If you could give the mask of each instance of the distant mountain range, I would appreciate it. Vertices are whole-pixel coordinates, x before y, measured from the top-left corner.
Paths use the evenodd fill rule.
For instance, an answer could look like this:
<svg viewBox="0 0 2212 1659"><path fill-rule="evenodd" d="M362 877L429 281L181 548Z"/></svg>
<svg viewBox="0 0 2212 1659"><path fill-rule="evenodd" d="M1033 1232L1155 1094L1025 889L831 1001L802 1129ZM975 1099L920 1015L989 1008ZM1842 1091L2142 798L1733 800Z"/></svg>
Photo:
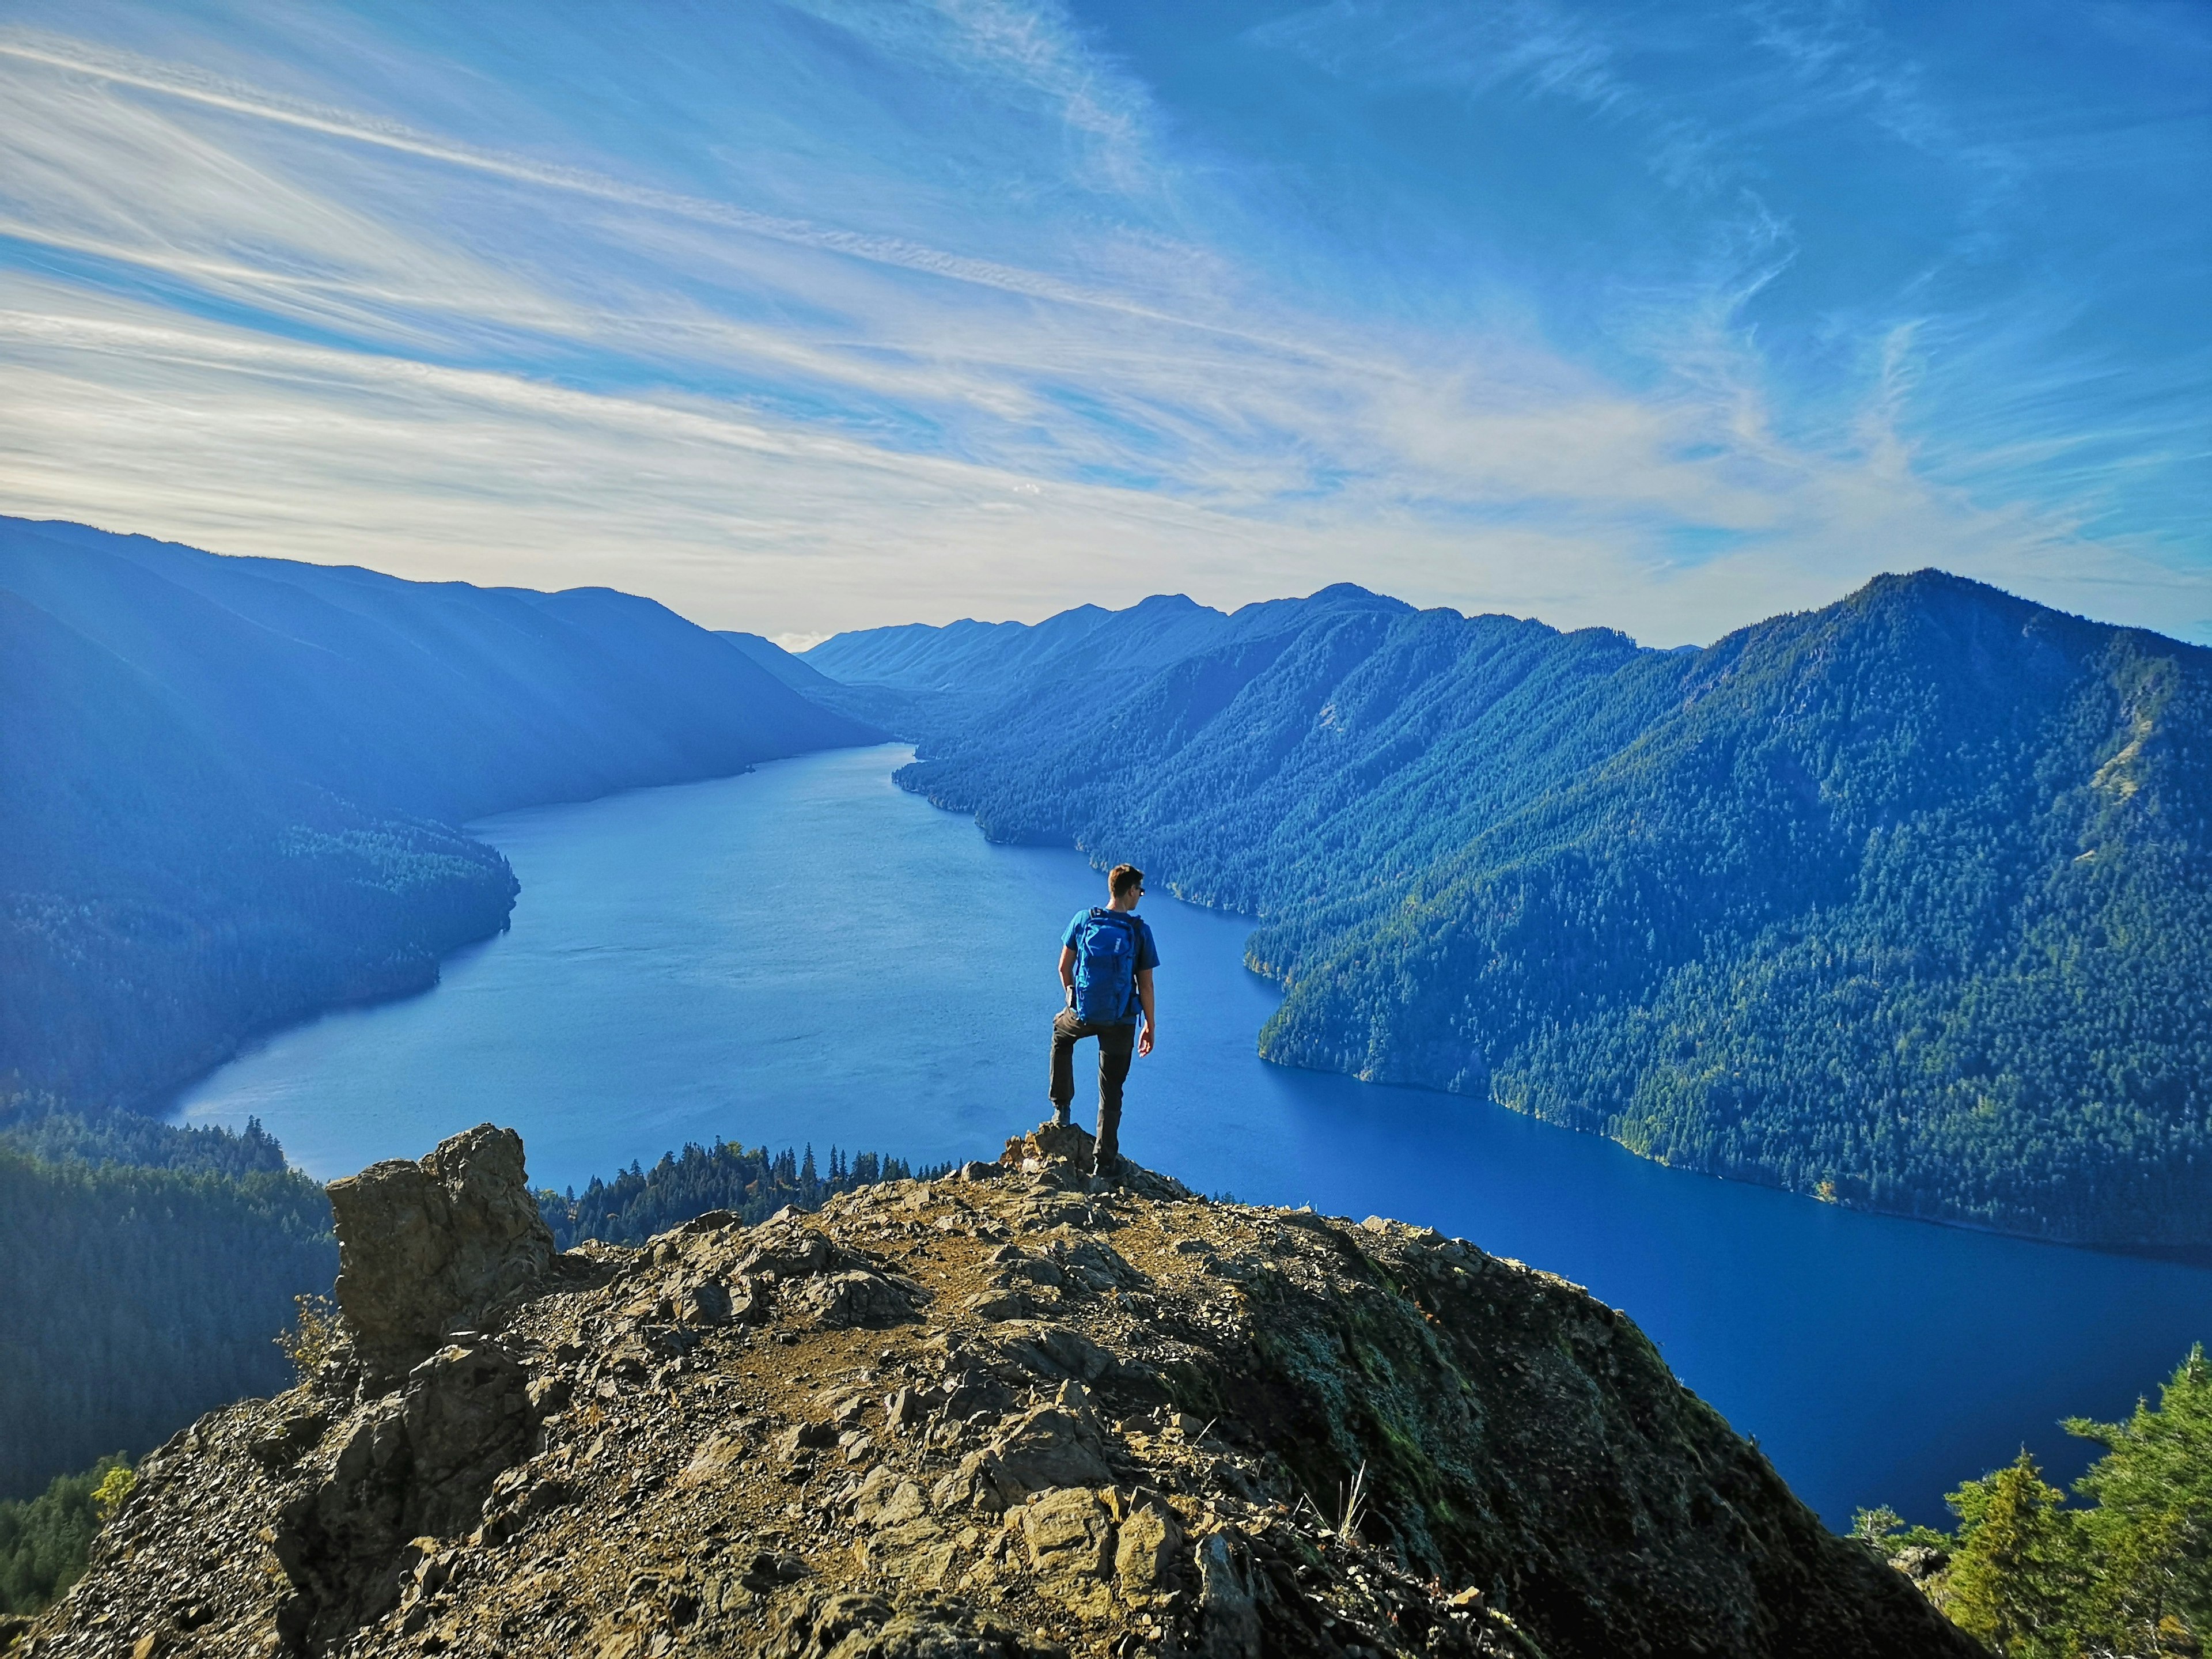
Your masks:
<svg viewBox="0 0 2212 1659"><path fill-rule="evenodd" d="M1167 596L1115 613L1086 606L1039 623L885 629L836 636L802 657L920 747L899 781L1004 840L1054 842L1138 863L1182 896L1256 917L1249 959L1287 991L1259 1042L1270 1060L1474 1095L1612 1138L1662 1161L1885 1210L2081 1243L2212 1246L2212 651L2063 615L1940 572L1881 579L1836 605L1746 628L1703 651L1646 651L1620 633L1413 608L1347 585L1225 614Z"/></svg>
<svg viewBox="0 0 2212 1659"><path fill-rule="evenodd" d="M800 695L816 702L840 697L845 688L762 635L735 630L721 630L719 636L731 643L752 661Z"/></svg>
<svg viewBox="0 0 2212 1659"><path fill-rule="evenodd" d="M800 696L740 647L647 600L599 588L554 593L410 582L360 569L232 557L76 526L0 518L0 1117L57 1104L90 1109L143 1103L228 1056L246 1035L333 1005L434 983L441 954L503 927L517 888L502 857L454 826L500 810L737 772L758 761L882 736Z"/></svg>

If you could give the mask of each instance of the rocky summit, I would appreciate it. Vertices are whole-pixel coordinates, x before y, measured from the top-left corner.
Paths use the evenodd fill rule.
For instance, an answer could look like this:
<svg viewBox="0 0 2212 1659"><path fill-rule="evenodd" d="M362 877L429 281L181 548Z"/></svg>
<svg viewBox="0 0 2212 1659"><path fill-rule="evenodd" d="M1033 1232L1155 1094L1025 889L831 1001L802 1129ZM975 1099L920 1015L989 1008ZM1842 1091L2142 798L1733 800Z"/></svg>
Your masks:
<svg viewBox="0 0 2212 1659"><path fill-rule="evenodd" d="M597 1246L556 1255L529 1203L519 1139L485 1125L413 1164L382 1164L332 1188L343 1248L341 1334L299 1387L211 1414L150 1455L82 1582L36 1625L15 1659L257 1655L775 1655L786 1659L1009 1659L1025 1655L1381 1656L1968 1656L1978 1651L1869 1552L1824 1529L1753 1448L1673 1377L1633 1322L1564 1280L1415 1226L1212 1201L1139 1169L1103 1195L1085 1191L1091 1148L1080 1129L1043 1128L945 1180L888 1182L751 1227L709 1213L635 1250Z"/></svg>

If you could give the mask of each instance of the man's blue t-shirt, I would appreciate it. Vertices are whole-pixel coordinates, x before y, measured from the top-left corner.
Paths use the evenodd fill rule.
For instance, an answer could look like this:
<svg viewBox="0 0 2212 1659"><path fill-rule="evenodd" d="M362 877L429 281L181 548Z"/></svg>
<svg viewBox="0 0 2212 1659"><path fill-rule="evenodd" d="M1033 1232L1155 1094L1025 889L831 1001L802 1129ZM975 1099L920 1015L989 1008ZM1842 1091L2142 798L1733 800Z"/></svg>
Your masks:
<svg viewBox="0 0 2212 1659"><path fill-rule="evenodd" d="M1159 957L1149 925L1139 916L1123 911L1125 919L1134 923L1138 933L1138 943L1131 988L1131 1005L1119 1024L1134 1024L1139 1018L1141 1009L1134 983L1133 974L1156 968L1159 963ZM1087 908L1077 913L1063 933L1062 945L1069 949L1077 949L1079 933L1091 914Z"/></svg>

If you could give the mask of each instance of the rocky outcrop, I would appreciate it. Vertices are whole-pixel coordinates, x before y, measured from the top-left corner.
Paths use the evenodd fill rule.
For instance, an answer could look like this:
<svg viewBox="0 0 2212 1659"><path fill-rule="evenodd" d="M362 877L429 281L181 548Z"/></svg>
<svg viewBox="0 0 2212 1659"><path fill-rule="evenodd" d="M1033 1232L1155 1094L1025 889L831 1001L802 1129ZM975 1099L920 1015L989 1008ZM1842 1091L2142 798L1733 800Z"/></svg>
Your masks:
<svg viewBox="0 0 2212 1659"><path fill-rule="evenodd" d="M399 1601L406 1573L432 1551L418 1545L409 1556L410 1540L455 1539L477 1528L496 1479L529 1454L535 1425L526 1372L497 1345L478 1339L441 1348L414 1369L404 1389L356 1415L334 1447L326 1474L281 1505L268 1543L294 1592L276 1608L275 1629L294 1648L313 1649L342 1638L385 1613Z"/></svg>
<svg viewBox="0 0 2212 1659"><path fill-rule="evenodd" d="M404 1375L435 1349L459 1322L543 1274L556 1254L556 1243L527 1186L522 1139L513 1131L485 1124L446 1140L417 1164L399 1159L380 1163L328 1187L341 1249L336 1296L361 1361L379 1376Z"/></svg>
<svg viewBox="0 0 2212 1659"><path fill-rule="evenodd" d="M457 1275L455 1251L421 1247L443 1330L401 1376L342 1356L299 1389L211 1415L150 1458L82 1582L36 1627L36 1656L580 1655L611 1659L747 1653L804 1659L1042 1656L1802 1656L1964 1659L1978 1651L1869 1552L1820 1528L1758 1453L1674 1380L1632 1322L1565 1282L1416 1227L1203 1201L1143 1170L1116 1192L1088 1193L1088 1148L1044 1131L945 1181L884 1183L752 1228L708 1215L633 1252L594 1247L514 1276L534 1255L525 1228ZM478 1130L418 1165L440 1194L520 1188L519 1147ZM386 1354L424 1340L390 1255L353 1239L349 1255ZM380 1218L378 1239L416 1238L393 1203L339 1209Z"/></svg>

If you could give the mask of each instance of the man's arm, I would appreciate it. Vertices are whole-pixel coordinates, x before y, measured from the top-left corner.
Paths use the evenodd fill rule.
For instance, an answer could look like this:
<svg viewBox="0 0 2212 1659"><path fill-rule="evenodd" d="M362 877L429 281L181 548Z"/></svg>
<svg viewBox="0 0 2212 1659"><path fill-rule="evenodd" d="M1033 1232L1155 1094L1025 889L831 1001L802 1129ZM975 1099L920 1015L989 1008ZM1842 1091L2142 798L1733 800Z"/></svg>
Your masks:
<svg viewBox="0 0 2212 1659"><path fill-rule="evenodd" d="M1137 1051L1139 1055L1148 1054L1153 1048L1157 1021L1152 969L1139 970L1136 979L1145 1022L1138 1041Z"/></svg>
<svg viewBox="0 0 2212 1659"><path fill-rule="evenodd" d="M1073 969L1077 960L1077 954L1073 945L1064 945L1059 961L1059 976L1063 986L1067 1005L1073 1007L1075 986Z"/></svg>

